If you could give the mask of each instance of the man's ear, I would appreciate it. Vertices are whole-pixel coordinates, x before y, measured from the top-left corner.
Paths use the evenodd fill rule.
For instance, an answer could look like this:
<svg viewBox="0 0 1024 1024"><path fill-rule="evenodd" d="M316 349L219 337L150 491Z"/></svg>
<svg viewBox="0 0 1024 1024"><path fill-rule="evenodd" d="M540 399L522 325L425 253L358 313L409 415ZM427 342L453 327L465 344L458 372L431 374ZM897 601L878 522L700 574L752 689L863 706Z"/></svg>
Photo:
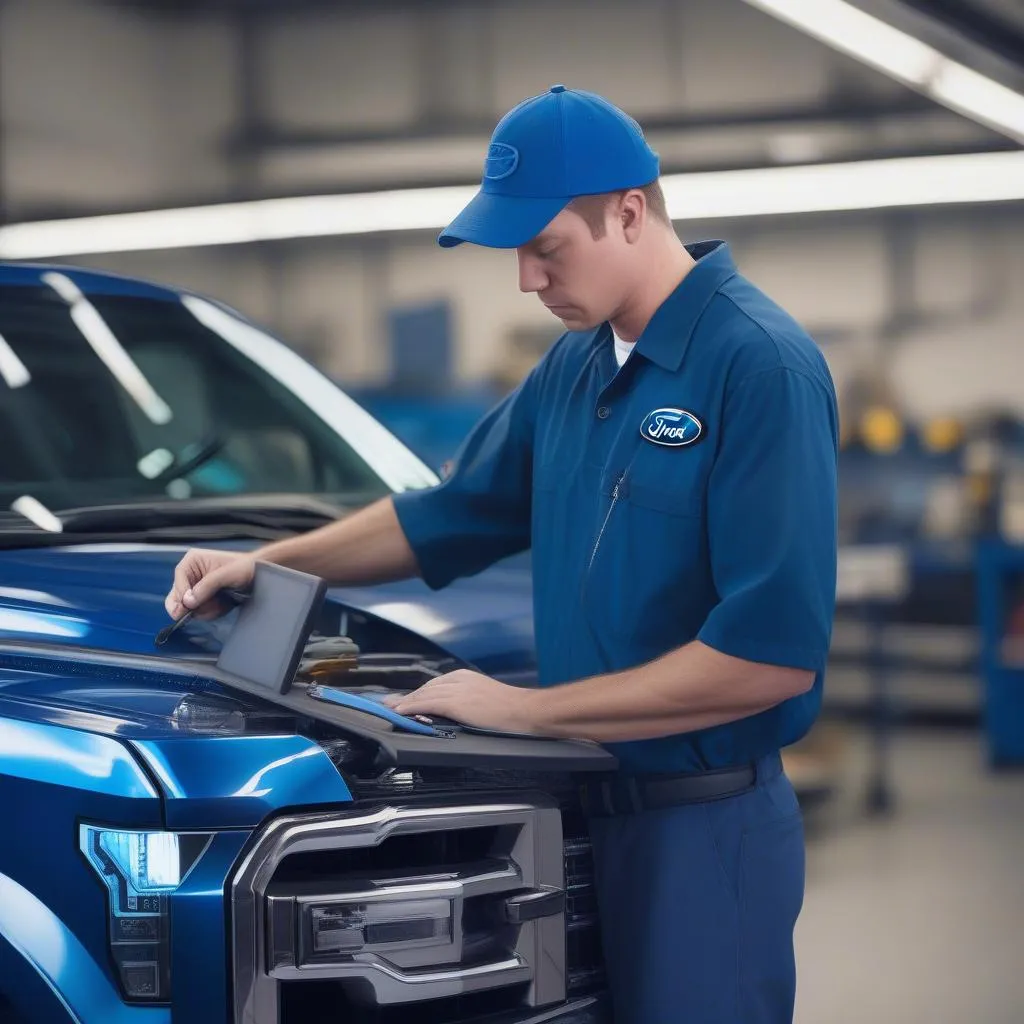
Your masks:
<svg viewBox="0 0 1024 1024"><path fill-rule="evenodd" d="M639 238L646 219L647 209L646 197L640 189L631 189L625 193L620 200L618 213L622 230L627 242L633 245Z"/></svg>

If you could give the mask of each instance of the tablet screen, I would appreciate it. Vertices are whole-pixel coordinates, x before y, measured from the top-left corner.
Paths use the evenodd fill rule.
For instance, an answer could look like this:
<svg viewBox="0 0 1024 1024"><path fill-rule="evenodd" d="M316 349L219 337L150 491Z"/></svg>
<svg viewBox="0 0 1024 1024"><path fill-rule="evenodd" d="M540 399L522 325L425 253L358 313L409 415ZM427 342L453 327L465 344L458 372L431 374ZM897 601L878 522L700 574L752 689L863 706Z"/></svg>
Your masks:
<svg viewBox="0 0 1024 1024"><path fill-rule="evenodd" d="M251 595L240 608L236 622L223 646L217 661L218 668L276 693L285 693L290 687L326 588L320 577L257 561Z"/></svg>

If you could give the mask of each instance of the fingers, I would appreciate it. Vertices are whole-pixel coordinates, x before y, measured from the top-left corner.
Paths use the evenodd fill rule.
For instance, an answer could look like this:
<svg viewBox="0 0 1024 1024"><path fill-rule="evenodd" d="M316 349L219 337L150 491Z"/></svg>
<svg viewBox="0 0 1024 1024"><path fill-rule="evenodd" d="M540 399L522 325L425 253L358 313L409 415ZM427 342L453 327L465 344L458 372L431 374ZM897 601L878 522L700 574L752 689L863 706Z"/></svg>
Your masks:
<svg viewBox="0 0 1024 1024"><path fill-rule="evenodd" d="M235 578L238 574L237 567L230 563L227 565L221 566L208 572L196 581L192 585L183 595L183 603L189 608L200 609L214 598L219 591L228 587L236 585Z"/></svg>
<svg viewBox="0 0 1024 1024"><path fill-rule="evenodd" d="M171 590L165 600L165 608L172 619L178 619L188 610L194 610L196 619L212 619L224 614L230 606L228 602L217 599L218 592L225 589L244 589L251 583L253 572L253 560L244 556L215 552L197 551L189 551L175 569L174 582Z"/></svg>
<svg viewBox="0 0 1024 1024"><path fill-rule="evenodd" d="M165 600L165 608L172 619L179 619L187 609L183 601L185 595L189 590L195 577L201 574L201 569L197 572L196 566L197 558L196 553L189 551L176 566L172 588Z"/></svg>
<svg viewBox="0 0 1024 1024"><path fill-rule="evenodd" d="M454 696L451 683L440 678L431 681L403 697L397 698L391 706L400 714L413 714L434 713L443 714L449 707Z"/></svg>

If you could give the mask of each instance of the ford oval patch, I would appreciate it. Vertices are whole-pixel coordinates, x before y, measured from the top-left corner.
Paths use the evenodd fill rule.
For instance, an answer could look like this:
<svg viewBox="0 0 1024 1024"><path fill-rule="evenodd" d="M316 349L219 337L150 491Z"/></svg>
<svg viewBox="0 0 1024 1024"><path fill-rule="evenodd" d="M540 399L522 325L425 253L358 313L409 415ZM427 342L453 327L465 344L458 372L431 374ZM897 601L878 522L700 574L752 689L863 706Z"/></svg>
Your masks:
<svg viewBox="0 0 1024 1024"><path fill-rule="evenodd" d="M516 169L519 161L519 151L513 146L502 143L493 143L489 147L485 162L484 178L494 181L509 177Z"/></svg>
<svg viewBox="0 0 1024 1024"><path fill-rule="evenodd" d="M677 408L658 408L647 414L641 425L641 433L645 440L655 444L670 446L682 446L694 443L703 435L703 424L693 413Z"/></svg>

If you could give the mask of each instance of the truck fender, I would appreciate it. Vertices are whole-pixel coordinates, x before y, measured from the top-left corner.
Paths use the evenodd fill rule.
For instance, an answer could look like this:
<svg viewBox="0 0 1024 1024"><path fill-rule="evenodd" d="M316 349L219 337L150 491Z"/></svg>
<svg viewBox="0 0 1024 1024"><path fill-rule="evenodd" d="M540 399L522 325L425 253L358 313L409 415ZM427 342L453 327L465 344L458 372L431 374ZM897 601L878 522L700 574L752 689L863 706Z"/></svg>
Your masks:
<svg viewBox="0 0 1024 1024"><path fill-rule="evenodd" d="M0 873L0 987L0 1010L6 1003L14 1007L15 1022L22 1018L28 1024L136 1024L144 1013L147 1024L170 1024L170 1009L163 1007L131 1007L122 1001L113 981L68 927L36 896L9 876Z"/></svg>

